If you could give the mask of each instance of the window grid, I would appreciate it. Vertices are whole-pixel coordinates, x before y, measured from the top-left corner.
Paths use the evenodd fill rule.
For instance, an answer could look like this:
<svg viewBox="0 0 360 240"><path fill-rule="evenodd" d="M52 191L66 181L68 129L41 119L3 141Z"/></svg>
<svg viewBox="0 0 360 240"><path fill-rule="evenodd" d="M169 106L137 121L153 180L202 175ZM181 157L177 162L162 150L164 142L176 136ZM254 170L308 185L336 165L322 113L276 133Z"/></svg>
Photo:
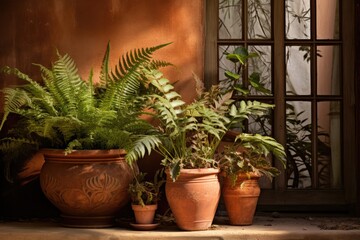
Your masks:
<svg viewBox="0 0 360 240"><path fill-rule="evenodd" d="M338 101L342 102L343 98L341 94L336 96L332 95L318 95L317 92L317 46L340 46L340 53L342 44L340 27L340 39L324 40L326 39L316 39L316 30L317 26L316 21L316 1L312 0L311 3L310 10L311 22L310 39L287 39L285 31L283 31L282 41L284 48L288 46L310 46L310 93L306 95L288 95L284 89L280 91L274 87L274 64L271 65L272 76L271 91L275 93L272 95L259 95L238 96L237 99L244 99L265 101L272 102L278 102L276 98L284 98L283 104L290 101L296 101L311 102L311 122L312 126L317 126L317 104L324 101ZM245 12L248 7L248 1L244 0L242 2L242 39L220 39L218 31L217 34L217 42L218 50L220 46L233 45L241 45L247 48L254 45L265 46L271 46L271 57L273 63L274 61L274 42L279 40L279 36L274 36L274 17L271 17L271 39L250 39L247 33L248 31L248 14ZM311 148L312 170L310 174L311 176L311 188L316 190L319 186L319 183L317 175L318 171L317 166L317 146L316 141L318 134L318 129L313 127L311 139L313 144ZM271 1L271 15L274 16L274 1ZM248 71L244 71L243 79L247 79L248 75ZM219 51L217 51L217 56L219 60ZM285 20L285 7L283 13ZM284 71L286 71L286 63L284 66ZM219 70L216 75L219 76Z"/></svg>

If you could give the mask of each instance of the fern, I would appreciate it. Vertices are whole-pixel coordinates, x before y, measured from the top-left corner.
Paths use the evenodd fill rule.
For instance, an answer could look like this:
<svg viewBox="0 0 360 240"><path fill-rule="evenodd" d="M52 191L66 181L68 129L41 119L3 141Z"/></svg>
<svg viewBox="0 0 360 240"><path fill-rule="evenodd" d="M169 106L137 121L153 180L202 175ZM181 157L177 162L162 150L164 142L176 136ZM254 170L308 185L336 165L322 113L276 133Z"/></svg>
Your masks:
<svg viewBox="0 0 360 240"><path fill-rule="evenodd" d="M163 61L152 59L152 53L169 44L164 44L153 47L134 50L123 55L114 71L109 68L110 50L110 44L108 44L102 61L99 85L94 85L92 69L86 82L78 74L77 66L69 55L57 53L57 59L49 69L37 63L41 74L42 85L17 69L8 67L3 67L2 72L15 75L27 83L15 88L7 88L3 90L5 96L4 115L0 127L0 131L10 114L19 115L20 121L8 133L8 140L0 143L0 151L7 149L11 146L21 149L21 144L17 140L26 139L32 142L38 147L64 148L68 153L75 149L102 149L123 148L127 150L129 155L127 159L129 163L143 156L159 145L160 141L158 135L153 126L139 117L143 114L149 91L147 73L157 68L170 65ZM10 159L10 155L4 154Z"/></svg>

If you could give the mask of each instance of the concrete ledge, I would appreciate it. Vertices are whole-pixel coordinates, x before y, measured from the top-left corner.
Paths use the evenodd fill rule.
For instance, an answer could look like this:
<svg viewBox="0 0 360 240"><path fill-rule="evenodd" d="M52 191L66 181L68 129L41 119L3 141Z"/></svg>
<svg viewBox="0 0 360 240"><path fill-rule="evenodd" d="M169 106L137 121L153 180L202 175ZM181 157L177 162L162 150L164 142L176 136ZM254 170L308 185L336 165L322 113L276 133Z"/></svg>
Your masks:
<svg viewBox="0 0 360 240"><path fill-rule="evenodd" d="M350 218L286 218L256 217L252 226L235 226L225 225L223 221L216 221L220 224L214 224L212 229L204 231L181 231L175 226L160 226L156 230L150 231L138 231L125 227L118 227L103 229L84 229L66 228L61 226L57 223L40 221L16 222L0 222L0 240L7 240L90 240L120 240L129 239L133 240L162 239L213 239L236 240L250 240L254 239L259 240L332 240L355 240L360 239L360 219Z"/></svg>

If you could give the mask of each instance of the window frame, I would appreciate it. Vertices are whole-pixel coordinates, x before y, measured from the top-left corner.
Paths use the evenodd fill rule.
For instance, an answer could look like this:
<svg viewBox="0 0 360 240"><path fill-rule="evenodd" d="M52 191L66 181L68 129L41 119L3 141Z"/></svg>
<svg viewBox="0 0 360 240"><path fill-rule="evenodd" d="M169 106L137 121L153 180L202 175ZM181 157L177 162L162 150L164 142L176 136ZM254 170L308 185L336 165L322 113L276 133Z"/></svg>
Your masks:
<svg viewBox="0 0 360 240"><path fill-rule="evenodd" d="M284 171L279 177L274 179L274 189L263 189L259 201L259 209L267 210L316 211L341 211L349 212L353 211L357 200L357 180L356 176L357 156L360 151L356 152L355 115L354 107L355 97L355 61L354 48L355 44L354 40L355 14L354 8L355 0L348 1L338 1L342 3L340 10L343 16L340 23L342 30L342 34L339 41L343 44L340 60L342 62L343 96L342 102L343 110L342 122L347 124L343 124L343 151L342 155L343 163L343 189L329 189L325 190L313 189L287 189ZM296 96L285 96L285 51L286 43L296 44L297 40L289 40L285 39L285 14L283 10L285 7L285 1L271 0L273 12L271 21L272 23L272 39L265 42L272 44L273 52L272 56L273 84L273 98L275 106L274 113L274 119L282 119L273 125L273 133L275 138L281 143L285 145L286 141L285 102L289 100L297 99ZM211 85L218 83L218 1L210 0L205 0L205 44L204 73L205 85L208 89ZM316 1L311 0L312 7L316 6ZM307 40L309 44L315 45L315 41ZM258 40L259 44L264 43L262 40ZM323 44L329 44L324 39ZM316 44L323 42L317 40ZM316 74L316 71L312 71L312 74ZM275 24L275 17L276 15L276 23L282 24ZM314 148L313 153L317 151ZM324 100L328 99L324 96ZM281 167L278 163L277 167Z"/></svg>

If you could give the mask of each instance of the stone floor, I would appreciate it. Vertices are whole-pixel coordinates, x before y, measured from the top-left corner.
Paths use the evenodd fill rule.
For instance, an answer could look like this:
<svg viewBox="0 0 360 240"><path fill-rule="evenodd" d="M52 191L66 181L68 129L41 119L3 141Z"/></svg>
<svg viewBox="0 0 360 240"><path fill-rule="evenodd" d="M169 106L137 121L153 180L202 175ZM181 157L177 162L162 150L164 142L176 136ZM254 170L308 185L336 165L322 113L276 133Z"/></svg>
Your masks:
<svg viewBox="0 0 360 240"><path fill-rule="evenodd" d="M319 240L360 240L360 219L356 218L292 217L275 217L257 216L254 220L254 224L250 226L231 226L226 224L226 220L222 219L216 219L211 229L204 231L182 231L173 225L160 225L157 229L150 231L139 231L132 229L130 225L124 224L112 228L98 229L87 229L67 228L63 227L55 221L34 220L28 221L4 221L0 222L0 240L85 240L121 240L125 239L140 240L154 239L158 240L163 239L200 239L259 240Z"/></svg>

